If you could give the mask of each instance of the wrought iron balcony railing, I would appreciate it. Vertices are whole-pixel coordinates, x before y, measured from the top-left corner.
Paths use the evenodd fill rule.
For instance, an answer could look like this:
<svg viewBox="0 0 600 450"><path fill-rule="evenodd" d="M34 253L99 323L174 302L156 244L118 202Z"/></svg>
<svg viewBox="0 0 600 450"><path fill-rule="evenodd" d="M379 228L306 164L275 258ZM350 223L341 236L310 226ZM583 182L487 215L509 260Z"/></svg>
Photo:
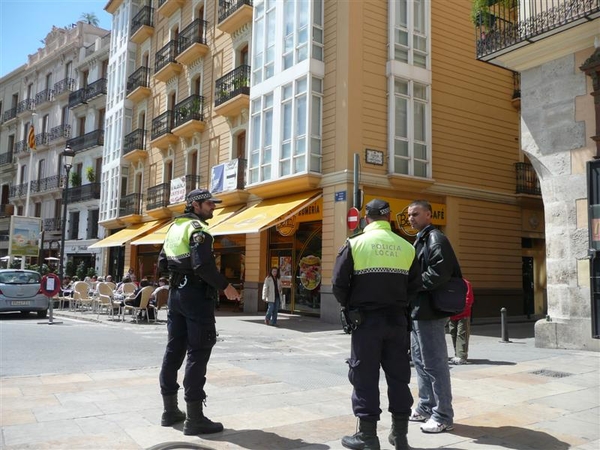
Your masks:
<svg viewBox="0 0 600 450"><path fill-rule="evenodd" d="M200 186L200 176L198 175L185 175L186 192L190 192L191 190L198 189Z"/></svg>
<svg viewBox="0 0 600 450"><path fill-rule="evenodd" d="M139 87L149 87L149 68L142 66L133 72L129 77L127 83L127 96L132 92Z"/></svg>
<svg viewBox="0 0 600 450"><path fill-rule="evenodd" d="M64 182L65 176L56 175L48 177L38 180L33 180L31 186L31 192L34 193L43 192L54 189L62 188L64 186Z"/></svg>
<svg viewBox="0 0 600 450"><path fill-rule="evenodd" d="M3 115L3 122L9 121L10 120L16 118L17 113L17 109L16 107L5 111Z"/></svg>
<svg viewBox="0 0 600 450"><path fill-rule="evenodd" d="M40 105L46 102L52 101L53 97L53 90L51 89L45 89L45 90L38 92L35 97L35 105Z"/></svg>
<svg viewBox="0 0 600 450"><path fill-rule="evenodd" d="M14 150L14 154L17 155L23 153L25 153L29 151L27 140L22 140L15 143Z"/></svg>
<svg viewBox="0 0 600 450"><path fill-rule="evenodd" d="M57 126L50 129L49 138L50 142L63 138L69 139L71 132L71 126L68 124L63 124L58 126Z"/></svg>
<svg viewBox="0 0 600 450"><path fill-rule="evenodd" d="M250 95L250 78L251 68L247 65L241 65L224 76L218 79L215 83L215 106L222 104L238 95L243 94Z"/></svg>
<svg viewBox="0 0 600 450"><path fill-rule="evenodd" d="M0 165L11 164L12 164L13 160L13 152L12 150L8 151L8 152L0 154Z"/></svg>
<svg viewBox="0 0 600 450"><path fill-rule="evenodd" d="M231 1L223 0L219 0L219 6L218 19L219 23L226 19L244 5L253 6L252 0L229 0Z"/></svg>
<svg viewBox="0 0 600 450"><path fill-rule="evenodd" d="M20 197L26 195L28 186L28 183L22 183L22 184L10 186L9 191L9 197L13 198L16 197Z"/></svg>
<svg viewBox="0 0 600 450"><path fill-rule="evenodd" d="M85 97L86 101L90 100L98 96L107 94L107 78L100 78L86 87Z"/></svg>
<svg viewBox="0 0 600 450"><path fill-rule="evenodd" d="M170 63L176 63L177 47L177 40L173 40L168 43L156 53L155 58L155 73L159 72L159 71Z"/></svg>
<svg viewBox="0 0 600 450"><path fill-rule="evenodd" d="M137 129L124 137L123 150L123 155L127 154L134 150L138 149L145 150L145 135L146 133L144 129Z"/></svg>
<svg viewBox="0 0 600 450"><path fill-rule="evenodd" d="M87 103L86 102L86 98L85 91L86 93L86 88L81 88L76 91L69 94L69 98L68 103L69 108L73 108L79 105Z"/></svg>
<svg viewBox="0 0 600 450"><path fill-rule="evenodd" d="M45 132L43 132L35 135L36 148L37 147L47 146L49 143L49 133Z"/></svg>
<svg viewBox="0 0 600 450"><path fill-rule="evenodd" d="M154 9L150 6L145 6L133 17L132 21L130 35L133 35L139 29L143 26L148 26L153 27L153 19Z"/></svg>
<svg viewBox="0 0 600 450"><path fill-rule="evenodd" d="M30 99L23 100L17 104L17 114L20 114L26 111L33 111L35 108L35 100L30 98Z"/></svg>
<svg viewBox="0 0 600 450"><path fill-rule="evenodd" d="M58 218L51 218L43 219L43 227L44 231L52 232L53 231L61 231L62 227L62 222L63 222L60 217Z"/></svg>
<svg viewBox="0 0 600 450"><path fill-rule="evenodd" d="M183 52L193 44L198 43L206 45L206 31L208 27L208 23L205 21L200 19L196 19L189 25L185 29L180 32L178 39L178 46L177 55Z"/></svg>
<svg viewBox="0 0 600 450"><path fill-rule="evenodd" d="M554 34L561 28L566 30L582 22L588 21L600 16L600 0L551 0L520 2L516 0L488 0L487 4L474 17L476 33L476 44L477 58L487 60L509 51L514 45L519 47Z"/></svg>
<svg viewBox="0 0 600 450"><path fill-rule="evenodd" d="M120 202L119 216L137 215L141 215L142 209L142 203L143 195L138 193L133 193L123 197Z"/></svg>
<svg viewBox="0 0 600 450"><path fill-rule="evenodd" d="M197 95L192 95L175 105L174 110L174 114L175 122L174 127L177 127L191 120L204 121L204 97Z"/></svg>
<svg viewBox="0 0 600 450"><path fill-rule="evenodd" d="M168 133L171 133L173 126L174 121L173 118L173 110L168 110L152 120L151 140L153 140Z"/></svg>
<svg viewBox="0 0 600 450"><path fill-rule="evenodd" d="M53 92L55 97L61 94L66 92L70 92L74 90L76 85L75 80L67 77L62 80L61 80L54 85Z"/></svg>
<svg viewBox="0 0 600 450"><path fill-rule="evenodd" d="M67 140L67 145L70 146L73 151L78 152L94 147L104 145L104 129L98 129L84 135Z"/></svg>
<svg viewBox="0 0 600 450"><path fill-rule="evenodd" d="M520 194L541 195L541 189L538 177L532 165L528 163L519 162L515 164L516 174L516 193Z"/></svg>
<svg viewBox="0 0 600 450"><path fill-rule="evenodd" d="M147 192L147 198L146 209L150 210L167 207L169 203L170 191L170 183L162 183L162 184L155 186L149 188Z"/></svg>
<svg viewBox="0 0 600 450"><path fill-rule="evenodd" d="M68 189L67 200L68 203L73 203L86 201L91 200L100 199L101 183L90 183L85 185L76 187L71 187Z"/></svg>

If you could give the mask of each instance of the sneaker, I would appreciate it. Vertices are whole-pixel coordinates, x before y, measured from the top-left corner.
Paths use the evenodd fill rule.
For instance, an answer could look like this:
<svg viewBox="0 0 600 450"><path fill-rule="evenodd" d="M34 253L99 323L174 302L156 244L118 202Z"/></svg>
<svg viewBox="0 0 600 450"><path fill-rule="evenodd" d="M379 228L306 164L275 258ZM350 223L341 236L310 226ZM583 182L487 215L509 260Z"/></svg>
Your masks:
<svg viewBox="0 0 600 450"><path fill-rule="evenodd" d="M449 360L450 364L457 365L462 365L467 364L467 360L462 358L456 357L454 357Z"/></svg>
<svg viewBox="0 0 600 450"><path fill-rule="evenodd" d="M409 421L416 422L426 422L428 419L428 417L422 415L415 410L412 410L411 414L409 417Z"/></svg>
<svg viewBox="0 0 600 450"><path fill-rule="evenodd" d="M449 424L444 424L436 422L434 419L430 418L429 420L420 427L422 432L427 433L440 433L445 431L449 431L453 430L453 425Z"/></svg>

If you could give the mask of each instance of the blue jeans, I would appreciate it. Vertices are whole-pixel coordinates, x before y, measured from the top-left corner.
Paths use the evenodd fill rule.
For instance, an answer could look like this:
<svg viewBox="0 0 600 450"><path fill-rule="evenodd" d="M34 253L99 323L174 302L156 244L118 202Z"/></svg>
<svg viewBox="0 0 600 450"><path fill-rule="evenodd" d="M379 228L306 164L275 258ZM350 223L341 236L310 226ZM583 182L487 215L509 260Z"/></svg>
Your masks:
<svg viewBox="0 0 600 450"><path fill-rule="evenodd" d="M411 355L417 375L419 400L418 404L415 410L420 414L427 417L431 417L438 423L449 425L453 424L452 396L447 346L445 336L445 325L448 318L431 320L414 320L411 336Z"/></svg>
<svg viewBox="0 0 600 450"><path fill-rule="evenodd" d="M276 302L268 302L268 306L265 319L269 320L272 325L276 325L277 321L277 315L279 307L279 300L274 301Z"/></svg>

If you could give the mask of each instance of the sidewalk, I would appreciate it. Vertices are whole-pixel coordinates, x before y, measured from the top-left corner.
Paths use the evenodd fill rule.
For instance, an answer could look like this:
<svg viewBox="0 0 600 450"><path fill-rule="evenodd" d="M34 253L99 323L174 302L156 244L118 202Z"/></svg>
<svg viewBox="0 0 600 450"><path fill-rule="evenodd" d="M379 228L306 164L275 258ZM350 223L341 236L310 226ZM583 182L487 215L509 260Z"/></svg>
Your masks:
<svg viewBox="0 0 600 450"><path fill-rule="evenodd" d="M225 425L224 433L199 437L182 435L180 423L174 427L160 427L162 405L157 386L159 367L127 370L4 378L0 379L1 423L0 448L8 450L36 449L184 449L321 450L341 448L340 437L355 433L356 421L351 412L350 400L351 390L344 361L349 354L349 338L335 325L323 324L317 319L281 314L278 328L265 326L261 315L223 312L216 317L219 336L208 370L206 390L208 394L207 416ZM531 335L532 323L515 325L510 336L512 343L499 343L499 325L474 326L470 349L471 365L451 366L455 419L455 431L435 435L420 433L419 424L409 424L409 442L414 449L437 449L597 450L600 446L600 354L588 352L536 349ZM387 406L385 381L382 376L381 387L382 418L378 430L382 449L392 449L387 440L390 422ZM56 310L54 320L85 319L95 321L96 315ZM111 322L102 314L99 319L110 327L136 326L128 322ZM416 378L413 370L412 387L416 397ZM159 320L165 320L165 311L159 311ZM148 330L154 325L138 325Z"/></svg>

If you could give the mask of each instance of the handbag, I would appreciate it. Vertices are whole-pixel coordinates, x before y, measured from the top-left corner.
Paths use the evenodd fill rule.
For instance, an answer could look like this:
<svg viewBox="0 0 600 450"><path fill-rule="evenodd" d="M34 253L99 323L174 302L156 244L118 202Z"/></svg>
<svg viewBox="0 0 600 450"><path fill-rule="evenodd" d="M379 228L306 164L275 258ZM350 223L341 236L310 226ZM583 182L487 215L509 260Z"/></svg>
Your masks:
<svg viewBox="0 0 600 450"><path fill-rule="evenodd" d="M446 283L434 290L430 291L431 305L434 310L448 316L452 316L460 313L465 309L466 303L467 286L461 275L459 278L453 276ZM424 240L424 254L426 260L429 261L429 254L428 245L429 233ZM458 273L461 273L459 268Z"/></svg>
<svg viewBox="0 0 600 450"><path fill-rule="evenodd" d="M450 280L436 290L430 291L432 304L433 309L440 312L445 313L451 316L462 312L465 308L466 302L467 286L463 279L459 277L452 277Z"/></svg>

